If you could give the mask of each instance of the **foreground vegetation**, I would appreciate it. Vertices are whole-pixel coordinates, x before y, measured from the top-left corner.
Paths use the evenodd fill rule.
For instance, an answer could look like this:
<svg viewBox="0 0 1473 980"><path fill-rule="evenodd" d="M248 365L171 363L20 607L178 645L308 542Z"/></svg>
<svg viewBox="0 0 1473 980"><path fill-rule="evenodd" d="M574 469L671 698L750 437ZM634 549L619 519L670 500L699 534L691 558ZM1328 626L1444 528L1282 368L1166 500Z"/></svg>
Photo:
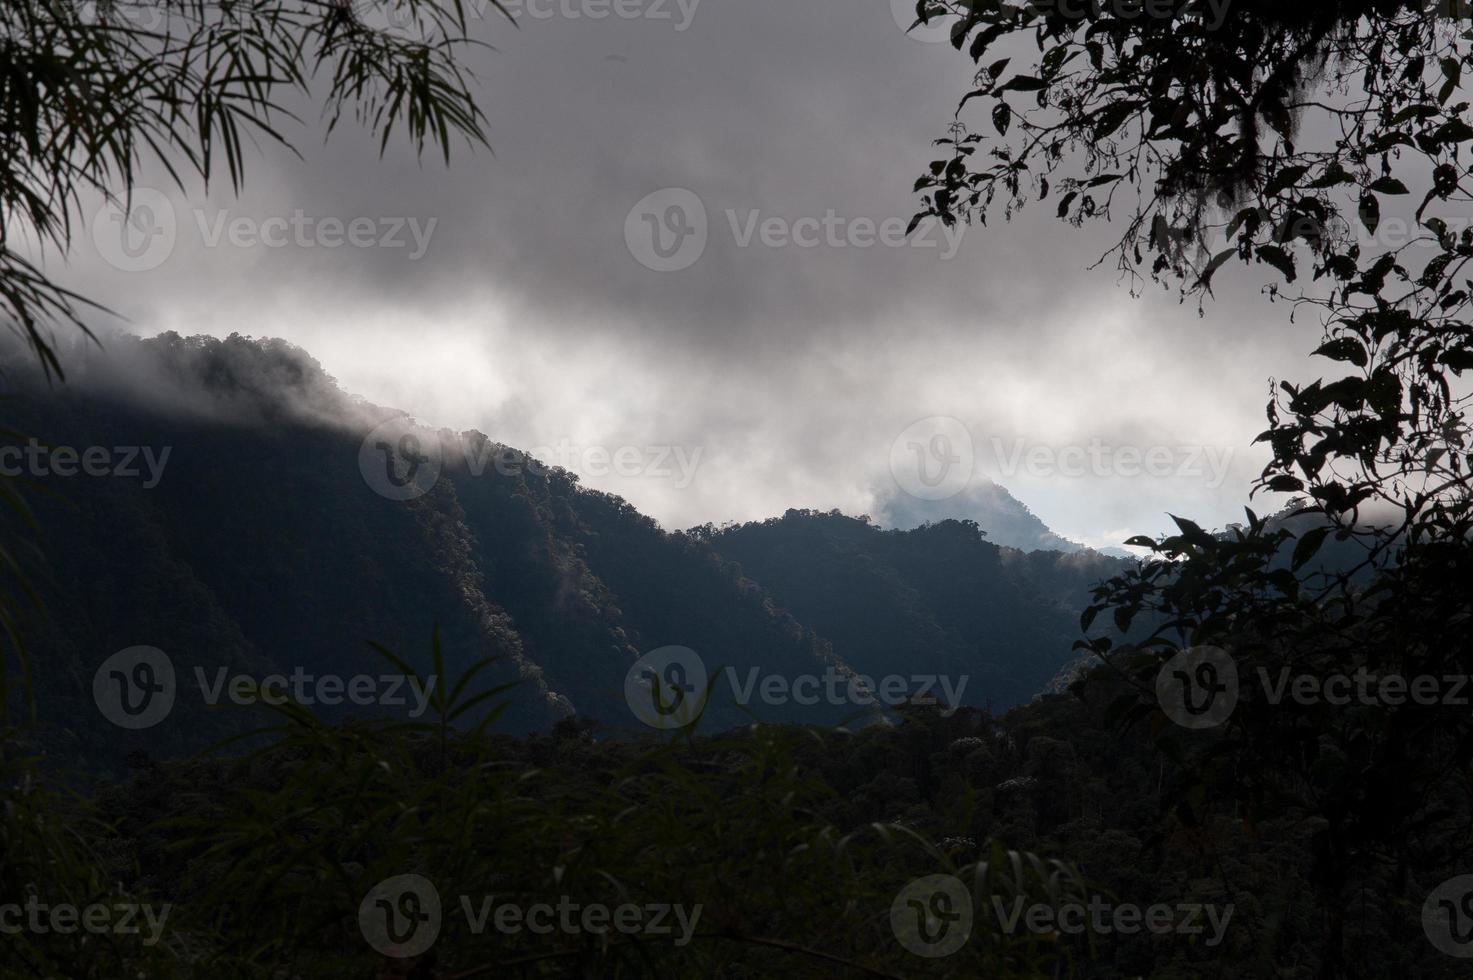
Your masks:
<svg viewBox="0 0 1473 980"><path fill-rule="evenodd" d="M595 739L596 722L567 721L550 734L525 738L456 729L448 720L475 689L473 680L436 705L439 718L418 724L328 724L288 707L270 745L250 753L162 763L137 755L125 780L96 787L84 799L65 796L6 739L2 893L55 904L138 903L166 912L155 944L148 935L6 935L5 977L723 976L1315 977L1329 958L1357 964L1350 976L1454 976L1458 965L1423 937L1419 908L1438 876L1376 871L1372 886L1339 898L1357 928L1338 937L1329 925L1343 917L1314 877L1318 827L1298 812L1254 822L1219 794L1199 795L1193 821L1184 821L1176 797L1190 773L1158 756L1147 734L1119 736L1104 720L1122 685L1098 675L1075 696L1050 698L995 719L976 709L907 708L899 725L852 732L785 726L640 741ZM1020 923L1009 928L995 905L1057 908L1091 899L1111 905L1230 908L1224 931L1033 933ZM492 904L667 905L684 910L690 928L665 934L475 930L472 913ZM951 955L926 959L904 948L891 925L890 906L907 883L937 873L957 876L972 893L971 938ZM438 939L414 957L386 956L366 939L359 908L377 883L409 873L432 882L443 906Z"/></svg>

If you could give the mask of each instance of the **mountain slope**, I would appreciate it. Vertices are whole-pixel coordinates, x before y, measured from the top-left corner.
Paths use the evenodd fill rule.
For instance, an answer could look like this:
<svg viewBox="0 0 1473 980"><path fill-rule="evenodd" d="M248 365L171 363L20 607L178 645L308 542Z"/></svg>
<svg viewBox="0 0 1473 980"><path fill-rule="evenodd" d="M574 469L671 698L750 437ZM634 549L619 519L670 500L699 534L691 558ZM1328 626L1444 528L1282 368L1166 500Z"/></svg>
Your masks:
<svg viewBox="0 0 1473 980"><path fill-rule="evenodd" d="M848 663L864 673L917 672L971 677L967 703L1005 707L1030 699L1070 656L1071 643L1078 638L1078 612L1088 600L1088 587L1117 571L1122 562L1094 553L1021 552L989 543L974 522L945 521L908 531L882 530L864 519L791 510L783 518L704 532L717 550L736 561L796 617L830 640Z"/></svg>
<svg viewBox="0 0 1473 980"><path fill-rule="evenodd" d="M52 387L22 370L8 375L4 419L13 429L55 447L147 450L159 471L117 476L33 474L26 490L40 518L46 563L39 582L49 613L30 622L40 713L55 749L107 768L133 748L175 755L263 720L261 711L217 710L204 703L200 677L281 674L379 675L387 668L367 644L379 642L426 671L431 632L438 628L452 675L486 656L497 660L481 683L519 682L503 730L537 729L575 712L618 730L643 730L624 701L624 677L642 653L671 644L695 649L713 674L723 667L764 676L934 674L971 678L963 701L1002 706L1027 700L1067 658L1087 586L1112 571L1112 560L1096 555L1025 554L984 542L975 525L952 522L892 533L837 515L796 514L745 528L668 533L620 498L583 488L575 477L475 433L433 432L346 394L307 354L281 341L164 336L110 338L106 354L76 354L67 384ZM139 644L164 649L179 671L180 691L173 713L154 728L131 733L106 724L93 702L92 676L110 654ZM389 499L370 470L409 459L374 457L385 424L435 449L436 477L406 499ZM704 725L709 731L759 718L833 723L857 713L853 703L734 703L724 681L717 683Z"/></svg>

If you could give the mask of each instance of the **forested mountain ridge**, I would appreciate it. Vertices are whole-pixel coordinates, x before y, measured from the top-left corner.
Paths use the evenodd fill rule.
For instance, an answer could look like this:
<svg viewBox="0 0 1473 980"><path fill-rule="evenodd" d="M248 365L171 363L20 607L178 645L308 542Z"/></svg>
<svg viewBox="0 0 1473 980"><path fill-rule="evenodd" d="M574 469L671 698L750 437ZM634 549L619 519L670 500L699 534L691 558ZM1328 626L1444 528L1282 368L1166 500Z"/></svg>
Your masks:
<svg viewBox="0 0 1473 980"><path fill-rule="evenodd" d="M1124 562L1096 553L1023 552L991 544L974 521L947 521L906 531L880 529L866 519L791 510L781 518L720 529L696 529L722 554L736 561L795 616L827 638L854 668L872 674L895 670L898 663L951 676L970 676L969 703L1005 707L1029 700L1046 683L1060 663L1038 651L1067 652L1078 633L1078 613L1093 584L1112 575Z"/></svg>
<svg viewBox="0 0 1473 980"><path fill-rule="evenodd" d="M503 730L540 730L575 712L619 731L640 728L623 700L624 675L643 652L672 644L697 650L714 677L729 667L738 675L943 675L966 680L962 701L1001 708L1030 699L1067 659L1090 584L1113 573L1117 560L1093 554L1025 554L988 543L975 523L949 521L908 531L881 531L866 519L796 511L764 524L669 533L618 497L585 488L570 472L541 465L477 432L438 434L449 450L433 487L411 500L391 500L374 491L359 468L365 432L400 415L345 394L310 355L281 341L169 335L109 338L105 355L76 358L67 383L53 386L21 371L6 378L14 439L56 447L132 449L137 476L31 477L47 562L38 584L47 609L31 631L38 709L55 750L68 757L115 761L130 748L181 753L240 727L234 716L209 709L193 690L199 677L305 670L350 675L383 669L367 642L381 643L423 669L432 631L438 626L451 674L488 655L498 659L488 681L521 681ZM92 700L92 675L107 656L135 644L158 647L177 663L183 692L170 719L147 732L120 732L100 722ZM831 723L859 714L853 705L733 704L719 679L703 727L712 730L759 719ZM489 455L513 461L513 466L471 466Z"/></svg>

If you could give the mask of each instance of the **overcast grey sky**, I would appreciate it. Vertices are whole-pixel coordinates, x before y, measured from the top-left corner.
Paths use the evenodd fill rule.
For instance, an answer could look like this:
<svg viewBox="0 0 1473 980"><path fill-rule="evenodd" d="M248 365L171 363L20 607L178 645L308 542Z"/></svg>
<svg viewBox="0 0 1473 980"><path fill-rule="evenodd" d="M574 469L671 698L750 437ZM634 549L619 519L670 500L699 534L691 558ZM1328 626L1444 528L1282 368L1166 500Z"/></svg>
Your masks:
<svg viewBox="0 0 1473 980"><path fill-rule="evenodd" d="M458 154L448 168L395 144L381 161L367 136L344 129L325 145L312 128L296 132L305 161L271 149L259 155L238 200L223 187L181 194L149 175L172 208L151 200L157 233L130 256L105 212L83 238L65 279L129 316L134 331L282 336L307 348L349 390L437 425L480 429L507 445L550 448L594 486L619 493L669 527L769 517L793 506L885 514L895 494L959 491L958 471L999 481L1059 533L1098 546L1167 527L1167 510L1218 525L1237 518L1265 454L1250 443L1263 426L1269 376L1305 377L1320 328L1261 298L1250 270L1224 270L1206 318L1165 292L1133 300L1110 269L1089 270L1112 231L1069 229L1044 208L949 239L935 231L898 248L889 233L916 209L912 190L970 77L968 61L945 45L905 35L889 0L523 0L520 31L488 16L477 29L497 50L476 56L495 154ZM702 455L689 483L652 465L607 473L592 449L677 447ZM933 468L905 476L906 460Z"/></svg>

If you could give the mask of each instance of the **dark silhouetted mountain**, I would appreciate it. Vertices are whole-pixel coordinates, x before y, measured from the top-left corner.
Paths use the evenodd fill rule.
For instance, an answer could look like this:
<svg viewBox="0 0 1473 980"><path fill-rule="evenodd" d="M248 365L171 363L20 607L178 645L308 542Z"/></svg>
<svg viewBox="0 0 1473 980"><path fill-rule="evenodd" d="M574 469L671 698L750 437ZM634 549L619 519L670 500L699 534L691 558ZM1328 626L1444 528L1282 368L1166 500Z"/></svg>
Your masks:
<svg viewBox="0 0 1473 980"><path fill-rule="evenodd" d="M781 518L702 532L720 551L768 589L784 609L828 639L851 666L866 674L906 671L970 677L967 703L1004 707L1028 700L1053 676L1079 635L1078 618L1092 585L1118 572L1122 562L1095 553L1025 552L992 544L974 521L945 521L908 531L882 530L867 519L791 510Z"/></svg>
<svg viewBox="0 0 1473 980"><path fill-rule="evenodd" d="M106 351L72 352L67 384L51 385L22 369L6 375L5 422L51 447L105 447L114 461L142 446L163 464L155 486L140 454L135 476L37 475L25 483L39 520L45 562L36 578L48 612L29 624L37 703L53 750L106 768L134 748L173 755L241 729L242 710L208 707L196 675L378 675L388 667L367 645L377 641L427 671L431 632L438 626L451 675L486 656L498 659L482 683L520 681L502 730L544 729L569 714L598 718L613 731L641 728L624 701L624 677L643 652L673 644L696 650L714 675L723 667L791 677L821 673L969 677L963 701L1002 707L1028 700L1068 659L1088 587L1120 564L1097 554L1026 553L990 543L975 523L950 521L909 531L883 531L862 519L797 511L762 524L670 534L619 497L581 487L577 477L475 433L415 429L444 464L426 493L401 501L376 493L360 466L366 433L385 423L408 427L408 419L348 395L305 352L279 340L110 337ZM179 673L175 711L151 730L129 733L103 722L93 701L93 675L109 654L138 644L165 650ZM718 729L751 720L836 722L857 712L853 705L732 704L724 681L717 683L703 728Z"/></svg>

